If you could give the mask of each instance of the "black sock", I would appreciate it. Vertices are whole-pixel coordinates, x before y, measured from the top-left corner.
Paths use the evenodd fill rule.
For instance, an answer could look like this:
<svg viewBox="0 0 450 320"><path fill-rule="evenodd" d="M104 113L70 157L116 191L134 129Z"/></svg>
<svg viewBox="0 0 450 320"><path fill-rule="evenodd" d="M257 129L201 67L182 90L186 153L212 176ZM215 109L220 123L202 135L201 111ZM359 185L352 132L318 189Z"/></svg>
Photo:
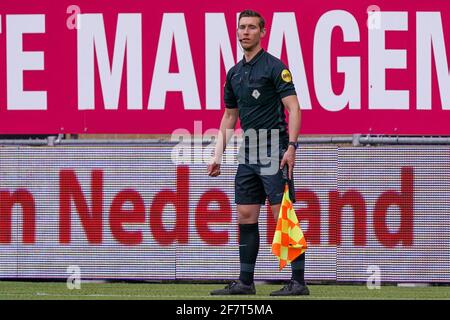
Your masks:
<svg viewBox="0 0 450 320"><path fill-rule="evenodd" d="M254 270L260 242L259 237L259 232L258 223L253 224L239 224L239 241L240 271L240 275L239 280L248 285L253 283L254 275Z"/></svg>
<svg viewBox="0 0 450 320"><path fill-rule="evenodd" d="M305 260L305 253L303 253L294 260L291 262L292 274L292 280L295 280L301 284L305 284L304 278Z"/></svg>

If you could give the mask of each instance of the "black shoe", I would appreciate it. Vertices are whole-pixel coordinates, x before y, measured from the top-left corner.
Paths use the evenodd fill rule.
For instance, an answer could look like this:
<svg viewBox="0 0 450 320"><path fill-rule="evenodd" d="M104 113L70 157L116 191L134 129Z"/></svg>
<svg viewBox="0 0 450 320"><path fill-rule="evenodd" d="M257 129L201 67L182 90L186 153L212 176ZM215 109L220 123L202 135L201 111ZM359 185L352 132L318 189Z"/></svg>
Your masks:
<svg viewBox="0 0 450 320"><path fill-rule="evenodd" d="M269 296L283 296L302 295L309 295L310 293L308 288L305 283L304 285L295 280L290 280L290 282L282 288L269 294L271 295Z"/></svg>
<svg viewBox="0 0 450 320"><path fill-rule="evenodd" d="M233 281L229 284L223 289L214 290L209 294L213 295L252 295L256 294L254 283L250 284L251 285L246 285L242 282L239 280L235 281Z"/></svg>

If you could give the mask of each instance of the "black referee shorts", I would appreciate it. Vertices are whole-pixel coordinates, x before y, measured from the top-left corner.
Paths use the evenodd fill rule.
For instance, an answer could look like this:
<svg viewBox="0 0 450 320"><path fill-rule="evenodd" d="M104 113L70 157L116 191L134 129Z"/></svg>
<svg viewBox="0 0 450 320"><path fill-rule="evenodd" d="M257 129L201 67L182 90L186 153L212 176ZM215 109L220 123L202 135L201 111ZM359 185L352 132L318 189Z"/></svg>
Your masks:
<svg viewBox="0 0 450 320"><path fill-rule="evenodd" d="M272 175L261 175L261 166L257 164L239 164L235 178L235 204L265 204L266 198L268 198L270 205L281 204L284 192L285 183L288 182L291 202L295 203L295 189L293 180L287 180L283 177L283 173L280 168L277 173Z"/></svg>

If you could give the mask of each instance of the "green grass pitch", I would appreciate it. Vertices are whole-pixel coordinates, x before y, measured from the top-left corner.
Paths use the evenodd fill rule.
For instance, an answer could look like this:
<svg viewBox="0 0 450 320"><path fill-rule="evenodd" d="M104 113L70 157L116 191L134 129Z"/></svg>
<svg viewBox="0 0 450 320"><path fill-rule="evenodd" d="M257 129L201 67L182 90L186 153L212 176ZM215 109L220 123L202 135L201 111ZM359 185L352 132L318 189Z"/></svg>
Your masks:
<svg viewBox="0 0 450 320"><path fill-rule="evenodd" d="M205 300L222 299L227 300L231 299L254 300L262 299L266 300L285 299L317 299L321 300L336 299L342 300L383 299L450 299L450 286L402 287L391 285L382 285L380 289L374 289L370 290L364 285L309 285L311 295L298 297L270 297L269 293L280 288L280 284L256 284L257 295L251 296L229 296L213 297L209 295L210 291L225 286L221 284L199 284L149 283L126 283L122 282L110 283L81 283L81 289L68 290L65 282L36 282L0 281L0 300L20 299L83 300L117 299L122 300L190 300L194 299Z"/></svg>

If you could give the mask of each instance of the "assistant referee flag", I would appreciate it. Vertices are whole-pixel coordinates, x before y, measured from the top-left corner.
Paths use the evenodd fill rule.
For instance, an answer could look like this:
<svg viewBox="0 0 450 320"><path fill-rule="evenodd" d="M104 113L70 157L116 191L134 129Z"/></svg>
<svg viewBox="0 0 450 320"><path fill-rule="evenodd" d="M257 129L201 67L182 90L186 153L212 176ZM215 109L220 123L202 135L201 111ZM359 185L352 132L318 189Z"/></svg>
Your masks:
<svg viewBox="0 0 450 320"><path fill-rule="evenodd" d="M286 265L294 260L300 255L305 252L307 248L307 244L299 223L291 201L289 195L289 188L287 183L286 183L283 197L272 245L272 253L278 257L280 270L282 270Z"/></svg>

